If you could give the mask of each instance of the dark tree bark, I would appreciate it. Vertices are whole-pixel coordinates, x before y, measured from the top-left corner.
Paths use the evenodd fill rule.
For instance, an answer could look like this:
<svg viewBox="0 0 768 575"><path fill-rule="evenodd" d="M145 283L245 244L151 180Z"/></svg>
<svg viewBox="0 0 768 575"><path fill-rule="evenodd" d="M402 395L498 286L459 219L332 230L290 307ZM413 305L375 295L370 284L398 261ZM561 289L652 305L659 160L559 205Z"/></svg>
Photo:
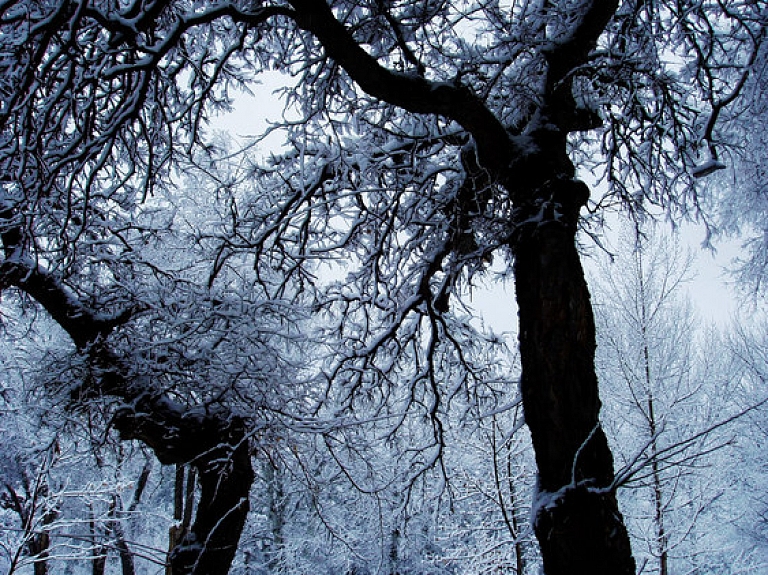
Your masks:
<svg viewBox="0 0 768 575"><path fill-rule="evenodd" d="M99 540L104 540L105 533L101 532L102 530L98 529L92 506L90 509L91 517L89 524L90 534L93 544L91 551L91 575L104 575L106 569L108 553L108 546L102 543L98 543Z"/></svg>
<svg viewBox="0 0 768 575"><path fill-rule="evenodd" d="M628 575L636 571L628 537L613 489L613 457L599 421L600 400L594 364L595 328L590 298L575 241L579 212L589 198L588 186L574 179L574 168L567 151L567 134L593 128L600 119L578 107L572 93L573 71L585 63L619 4L617 0L585 1L570 33L541 50L548 66L540 105L523 131L513 135L471 90L460 84L436 84L415 75L398 74L382 67L356 43L323 0L291 0L297 24L316 35L328 54L369 94L414 113L438 114L454 120L472 136L480 167L511 194L515 210L511 242L519 317L522 397L526 420L531 431L539 475L539 504L534 520L546 574Z"/></svg>
<svg viewBox="0 0 768 575"><path fill-rule="evenodd" d="M121 571L122 575L135 575L136 571L132 553L127 541L126 540L124 531L119 520L115 520L111 527L115 540L115 546L117 550L121 566Z"/></svg>
<svg viewBox="0 0 768 575"><path fill-rule="evenodd" d="M121 566L121 571L122 575L136 575L134 556L126 539L121 518L122 513L120 501L117 495L113 495L110 511L110 515L112 519L108 524L108 531L113 535ZM139 475L133 497L128 509L129 513L135 511L139 504L146 488L151 470L151 463L148 459Z"/></svg>
<svg viewBox="0 0 768 575"><path fill-rule="evenodd" d="M49 553L51 541L50 533L46 528L55 520L58 515L58 510L52 509L45 512L42 519L42 529L39 533L35 533L29 542L29 546L30 556L35 557L34 564L34 575L47 575L49 571L48 566Z"/></svg>
<svg viewBox="0 0 768 575"><path fill-rule="evenodd" d="M189 463L196 469L200 488L196 511L192 524L171 552L169 557L170 571L173 575L191 574L208 575L227 573L234 558L249 508L249 491L254 479L245 423L239 418L221 413L201 414L194 412L179 413L164 401L146 408L142 405L136 408L123 410L115 415L114 422L123 439L139 439L152 448L162 464Z"/></svg>
<svg viewBox="0 0 768 575"><path fill-rule="evenodd" d="M413 113L438 115L456 122L471 136L479 168L488 172L488 181L506 189L516 211L510 245L515 257L514 270L520 318L521 385L526 419L532 434L539 474L539 504L534 521L547 575L581 573L622 575L635 572L628 539L613 491L613 460L599 421L600 400L594 367L595 331L590 300L575 242L579 211L589 196L586 186L576 180L567 152L567 134L595 127L595 116L577 107L572 94L573 77L590 67L590 55L619 5L619 0L588 0L575 4L568 30L533 48L542 59L541 93L536 94L536 107L526 125L511 131L460 77L454 82L432 82L424 76L387 70L356 41L325 0L293 0L269 13L259 9L242 10L227 2L224 9L229 17L258 26L273 14L293 19L299 27L314 35L330 58L369 95ZM176 572L225 573L235 549L227 547L242 526L247 508L247 490L252 478L242 423L220 414L193 415L183 410L171 409L157 397L141 398L147 405L116 416L116 425L124 437L144 440L163 462L190 462L199 470L201 493L198 515L189 535L171 557ZM96 320L59 293L46 274L32 268L16 269L6 260L0 279L20 286L46 306L81 348L108 333L120 318ZM127 388L119 373L103 387L118 396ZM116 360L106 353L101 361L106 371L115 370ZM457 217L458 232L471 231L468 218ZM6 233L5 246L14 245L14 239ZM225 11L201 15L211 20ZM141 23L148 25L154 14L149 13ZM438 311L446 308L441 299Z"/></svg>
<svg viewBox="0 0 768 575"><path fill-rule="evenodd" d="M19 517L26 539L25 547L28 555L33 558L33 569L34 575L48 575L48 563L51 540L48 528L58 517L59 511L56 506L45 510L40 522L43 528L35 532L35 514L37 505L48 496L48 488L46 480L36 483L30 482L24 473L24 489L27 496L21 496L10 484L5 484L6 494L0 498L0 503L4 508L13 510ZM14 573L22 549L19 549L18 553L11 562L9 573Z"/></svg>
<svg viewBox="0 0 768 575"><path fill-rule="evenodd" d="M579 210L588 197L588 190L583 183L563 177L542 188L548 193L527 210L521 210L522 222L513 246L515 257L515 281L520 323L521 389L527 425L530 429L538 468L538 501L535 505L534 525L547 575L565 575L577 572L608 575L631 574L635 572L629 541L612 487L614 476L612 455L599 421L600 403L594 365L595 329L590 298L575 243L576 224Z"/></svg>

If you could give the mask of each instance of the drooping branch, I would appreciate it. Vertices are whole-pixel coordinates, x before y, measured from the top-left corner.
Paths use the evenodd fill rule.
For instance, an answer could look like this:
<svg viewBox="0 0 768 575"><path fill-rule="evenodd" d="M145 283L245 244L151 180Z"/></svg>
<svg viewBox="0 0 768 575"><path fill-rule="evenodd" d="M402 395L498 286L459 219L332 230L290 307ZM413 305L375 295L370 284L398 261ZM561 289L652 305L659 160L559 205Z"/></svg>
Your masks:
<svg viewBox="0 0 768 575"><path fill-rule="evenodd" d="M709 156L704 162L693 169L693 176L699 178L705 177L719 170L727 168L725 164L719 161L719 156L714 136L715 128L721 115L725 109L738 99L747 84L747 80L753 72L753 68L764 43L768 37L768 32L764 26L759 35L755 38L751 53L741 73L728 93L711 103L711 112L701 135L701 143L706 145Z"/></svg>

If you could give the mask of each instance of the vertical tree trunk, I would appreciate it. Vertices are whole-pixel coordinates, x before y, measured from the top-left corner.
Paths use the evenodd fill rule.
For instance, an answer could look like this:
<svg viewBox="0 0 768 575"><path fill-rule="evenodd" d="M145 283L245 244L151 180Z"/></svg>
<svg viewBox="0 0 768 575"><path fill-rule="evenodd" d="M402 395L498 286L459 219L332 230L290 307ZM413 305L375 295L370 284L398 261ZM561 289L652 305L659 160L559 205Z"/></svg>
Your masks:
<svg viewBox="0 0 768 575"><path fill-rule="evenodd" d="M58 509L54 507L45 511L42 517L41 524L41 529L39 533L34 534L30 543L30 547L31 555L36 557L34 564L34 575L47 575L49 571L48 566L49 553L51 542L51 537L48 528L55 521L59 514ZM44 497L48 497L48 485L44 482L39 487L39 494ZM33 513L32 508L29 514Z"/></svg>
<svg viewBox="0 0 768 575"><path fill-rule="evenodd" d="M514 541L515 575L522 575L525 571L525 551L523 542L520 535L517 506L517 490L512 474L512 458L511 449L508 445L505 460L506 479L502 477L501 468L501 448L498 444L496 435L497 423L495 415L492 419L491 440L495 489L503 520L510 536ZM503 486L504 482L506 486L506 497Z"/></svg>
<svg viewBox="0 0 768 575"><path fill-rule="evenodd" d="M169 556L172 575L222 575L227 574L234 558L249 508L249 493L253 478L248 442L244 439L239 442L226 443L206 453L202 461L195 462L200 487L198 503L194 521L189 531ZM230 431L244 438L244 430L238 427ZM234 445L234 449L229 453L229 445Z"/></svg>
<svg viewBox="0 0 768 575"><path fill-rule="evenodd" d="M122 575L136 575L136 569L133 554L126 539L123 526L117 512L119 509L119 499L113 495L113 508L115 511L115 519L112 523L112 529L115 535L115 543L120 559ZM150 473L152 468L151 461L147 459L139 475L133 497L128 509L129 513L134 512L140 503L144 491L147 485Z"/></svg>
<svg viewBox="0 0 768 575"><path fill-rule="evenodd" d="M8 575L12 575L16 570L24 553L33 558L33 569L34 575L47 575L48 567L49 551L51 540L48 528L58 516L58 509L53 507L44 512L41 522L42 528L36 531L35 511L40 499L45 500L48 495L48 485L38 474L37 482L31 486L25 473L23 473L25 486L26 498L21 497L14 487L6 482L5 487L7 498L4 502L4 507L12 510L18 515L24 535L23 542L16 550L9 562Z"/></svg>
<svg viewBox="0 0 768 575"><path fill-rule="evenodd" d="M653 482L653 494L655 515L656 537L656 551L659 561L659 575L668 575L668 549L667 536L664 521L664 507L661 475L657 458L659 449L657 431L657 421L655 415L655 403L653 389L653 379L651 371L651 353L648 332L649 325L647 307L646 280L641 243L641 231L638 226L636 230L636 255L637 275L639 283L642 346L644 377L644 385L647 396L647 413L645 414L650 442L651 454L651 466Z"/></svg>
<svg viewBox="0 0 768 575"><path fill-rule="evenodd" d="M174 488L174 522L169 529L169 543L168 552L170 556L188 533L191 525L194 506L196 474L193 467L178 462L175 467ZM170 561L166 566L166 575L173 575L173 567Z"/></svg>
<svg viewBox="0 0 768 575"><path fill-rule="evenodd" d="M121 566L121 575L135 575L136 571L132 553L125 538L125 534L121 523L117 519L113 526L113 531L115 535L115 546L118 552Z"/></svg>
<svg viewBox="0 0 768 575"><path fill-rule="evenodd" d="M648 417L649 431L651 435L651 465L653 480L653 486L656 530L656 550L659 561L659 575L668 575L669 554L668 551L668 539L664 519L664 502L661 473L657 457L659 450L657 434L657 425L655 417L653 396L649 388L648 407Z"/></svg>
<svg viewBox="0 0 768 575"><path fill-rule="evenodd" d="M48 551L50 546L50 534L46 531L42 531L42 532L34 536L33 542L30 545L34 557L35 555L34 566L34 575L48 575L48 559L49 555Z"/></svg>
<svg viewBox="0 0 768 575"><path fill-rule="evenodd" d="M113 494L109 510L109 520L106 525L105 535L114 541L113 546L117 550L121 565L122 575L135 575L135 567L132 553L126 539L120 515L122 514L120 499L116 494ZM104 553L104 568L106 567L107 549L105 546ZM103 574L104 569L100 570Z"/></svg>
<svg viewBox="0 0 768 575"><path fill-rule="evenodd" d="M567 178L549 180L539 191L538 199L519 210L517 234L513 243L515 280L520 322L521 390L526 420L531 432L538 468L538 492L534 507L534 529L540 544L546 575L571 575L578 572L596 575L631 575L635 569L627 533L611 485L614 478L612 455L599 421L600 402L594 365L595 327L590 298L575 242L578 214L588 197L588 190L583 183Z"/></svg>
<svg viewBox="0 0 768 575"><path fill-rule="evenodd" d="M401 535L399 529L395 527L390 533L389 550L388 556L390 564L389 569L389 575L399 575L399 565L400 561L399 552L400 541Z"/></svg>

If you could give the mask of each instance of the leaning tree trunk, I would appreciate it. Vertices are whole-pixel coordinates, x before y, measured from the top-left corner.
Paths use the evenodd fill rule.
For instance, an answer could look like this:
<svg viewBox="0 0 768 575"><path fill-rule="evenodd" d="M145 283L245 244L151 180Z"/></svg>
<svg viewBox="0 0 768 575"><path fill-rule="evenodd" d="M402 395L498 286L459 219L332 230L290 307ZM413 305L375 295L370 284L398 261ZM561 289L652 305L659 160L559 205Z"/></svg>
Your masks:
<svg viewBox="0 0 768 575"><path fill-rule="evenodd" d="M191 528L169 555L172 575L224 575L228 573L236 552L249 510L249 493L254 477L250 459L249 438L245 422L222 405L188 406L157 390L152 381L142 380L132 374L130 359L115 352L106 341L107 336L130 317L131 309L112 317L97 313L81 302L61 280L24 253L23 232L15 222L13 210L0 208L0 239L6 259L0 261L0 289L13 286L23 291L38 302L67 333L89 363L91 375L80 389L73 390L73 396L107 395L120 399L124 407L117 410L111 423L123 439L141 441L151 448L160 462L166 464L191 464L198 472L200 491L196 514Z"/></svg>
<svg viewBox="0 0 768 575"><path fill-rule="evenodd" d="M534 506L534 529L540 545L546 575L571 575L578 572L596 575L630 575L635 569L628 538L612 487L614 476L612 455L599 421L600 402L594 364L595 328L590 298L575 242L578 215L589 194L586 185L569 177L550 180L539 188L536 200L519 209L517 235L513 244L516 293L519 307L519 337L522 368L521 389L526 420L531 432L538 469L538 491Z"/></svg>
<svg viewBox="0 0 768 575"><path fill-rule="evenodd" d="M168 555L171 575L226 575L234 559L249 510L249 494L254 478L251 462L247 428L244 421L223 408L209 407L206 414L200 409L185 410L164 397L145 396L137 399L133 406L116 411L113 422L122 439L137 439L148 445L162 464L188 464L195 468L200 489L194 519L191 526Z"/></svg>

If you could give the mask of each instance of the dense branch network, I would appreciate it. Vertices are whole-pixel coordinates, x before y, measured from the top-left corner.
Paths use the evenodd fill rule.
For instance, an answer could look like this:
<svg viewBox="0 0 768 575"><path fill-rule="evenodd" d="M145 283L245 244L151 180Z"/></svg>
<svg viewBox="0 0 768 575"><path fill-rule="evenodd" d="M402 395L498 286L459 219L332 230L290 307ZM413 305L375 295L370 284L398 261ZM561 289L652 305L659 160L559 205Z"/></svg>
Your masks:
<svg viewBox="0 0 768 575"><path fill-rule="evenodd" d="M30 261L17 241L20 233L17 228L7 227L1 235L6 255L1 268L4 289L16 288L38 302L70 337L79 351L87 357L90 376L70 392L74 401L107 395L117 399L119 407L114 412L112 424L124 440L139 440L151 449L161 463L191 465L199 470L201 490L194 523L172 552L169 561L173 573L210 573L220 569L227 570L233 559L249 507L249 492L253 479L248 432L243 420L224 406L188 406L163 393L150 378L136 378L132 358L121 356L110 347L109 338L113 331L128 320L134 310L129 309L112 316L96 313L81 302L55 274ZM15 218L7 209L2 215L6 226Z"/></svg>
<svg viewBox="0 0 768 575"><path fill-rule="evenodd" d="M330 423L322 436L331 443L345 417L386 430L389 438L416 428L421 447L403 465L410 480L439 467L452 401L488 392L489 401L472 409L495 409L510 398L486 383L499 373L484 355L498 340L473 329L461 291L502 256L515 277L520 315L521 389L540 472L540 490L554 505L538 507L537 530L550 573L566 572L570 561L589 561L608 542L614 573L630 570L631 559L613 494L613 463L598 417L600 407L594 365L594 321L575 242L581 209L590 202L590 190L575 176L587 168L608 190L596 203L642 210L650 203L688 208L694 179L715 165L700 162L699 148L718 146L718 122L740 94L764 37L765 14L756 3L651 1L373 2L298 0L267 2L18 1L0 6L0 32L5 40L0 60L0 230L4 251L0 267L0 289L17 288L36 300L64 329L95 370L94 392L117 396L129 409L115 411L115 424L125 437L142 439L166 462L191 461L201 470L203 497L223 497L214 477L238 480L240 499L222 502L234 521L231 534L243 526L250 470L246 427L233 405L279 414L300 427L313 418ZM176 224L178 172L222 159L205 124L268 69L290 76L286 90L289 112L280 127L290 149L247 165L248 174L235 183L220 177L213 216L188 236L201 251L188 267L150 261L148 246ZM264 382L255 355L292 347L286 323L311 312L311 339L325 359L305 372L309 398L297 398ZM167 318L161 354L151 337L142 350L167 369L168 392L135 366L143 356L123 353L141 328L154 329L150 317ZM201 441L192 452L166 439L169 428ZM256 334L247 316L263 314L270 327ZM167 307L152 301L155 293L167 294ZM208 382L189 377L200 366ZM563 526L567 542L550 538ZM222 445L204 442L203 428ZM567 514L580 509L578 526ZM192 293L186 302L173 291Z"/></svg>

